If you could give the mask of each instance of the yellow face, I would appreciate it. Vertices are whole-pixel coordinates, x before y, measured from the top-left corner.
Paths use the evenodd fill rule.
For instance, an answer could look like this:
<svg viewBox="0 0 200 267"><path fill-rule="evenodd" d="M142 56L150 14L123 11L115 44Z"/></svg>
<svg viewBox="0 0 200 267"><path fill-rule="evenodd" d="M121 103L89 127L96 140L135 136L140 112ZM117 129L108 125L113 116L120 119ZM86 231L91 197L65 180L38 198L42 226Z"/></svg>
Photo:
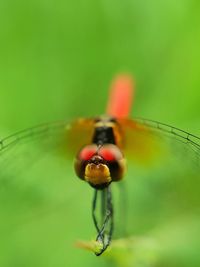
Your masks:
<svg viewBox="0 0 200 267"><path fill-rule="evenodd" d="M98 163L100 164L88 163L85 168L85 180L91 184L98 187L100 185L105 184L109 184L112 180L110 175L110 171L107 165L106 164Z"/></svg>

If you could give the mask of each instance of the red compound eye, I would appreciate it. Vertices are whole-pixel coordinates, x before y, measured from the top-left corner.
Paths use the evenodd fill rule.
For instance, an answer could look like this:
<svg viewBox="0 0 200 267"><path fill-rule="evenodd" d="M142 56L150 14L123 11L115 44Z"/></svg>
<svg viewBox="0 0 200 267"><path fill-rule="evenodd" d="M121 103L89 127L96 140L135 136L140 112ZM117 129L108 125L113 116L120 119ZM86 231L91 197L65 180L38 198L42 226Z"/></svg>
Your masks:
<svg viewBox="0 0 200 267"><path fill-rule="evenodd" d="M122 154L118 148L114 145L105 145L100 149L99 154L99 155L107 161L116 161L122 158L123 157Z"/></svg>
<svg viewBox="0 0 200 267"><path fill-rule="evenodd" d="M95 145L89 145L85 147L80 151L79 156L79 158L82 160L89 160L93 157L97 150L97 146Z"/></svg>
<svg viewBox="0 0 200 267"><path fill-rule="evenodd" d="M111 161L115 160L115 154L114 156L113 151L110 150L105 148L106 149L101 149L100 154L99 152L100 156L101 156L107 161Z"/></svg>

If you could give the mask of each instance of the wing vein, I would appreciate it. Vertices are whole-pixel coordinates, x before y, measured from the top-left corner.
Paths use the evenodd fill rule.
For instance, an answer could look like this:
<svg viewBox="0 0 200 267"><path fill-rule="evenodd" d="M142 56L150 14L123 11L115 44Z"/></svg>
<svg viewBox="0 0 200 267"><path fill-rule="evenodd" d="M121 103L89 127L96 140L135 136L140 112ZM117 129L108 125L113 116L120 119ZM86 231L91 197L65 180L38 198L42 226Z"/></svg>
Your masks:
<svg viewBox="0 0 200 267"><path fill-rule="evenodd" d="M160 131L164 132L168 134L173 135L176 137L178 137L185 142L190 144L197 148L199 151L200 149L200 139L198 136L191 134L186 131L180 129L169 125L164 123L161 123L153 120L137 118L135 120L140 123L142 123L151 129L156 129Z"/></svg>
<svg viewBox="0 0 200 267"><path fill-rule="evenodd" d="M57 129L62 128L66 125L67 125L66 121L63 121L59 122L55 122L43 124L33 127L17 132L16 133L4 138L0 140L0 152L1 152L9 147L10 147L25 139L31 137L36 137L43 134L48 134L52 129L52 131Z"/></svg>

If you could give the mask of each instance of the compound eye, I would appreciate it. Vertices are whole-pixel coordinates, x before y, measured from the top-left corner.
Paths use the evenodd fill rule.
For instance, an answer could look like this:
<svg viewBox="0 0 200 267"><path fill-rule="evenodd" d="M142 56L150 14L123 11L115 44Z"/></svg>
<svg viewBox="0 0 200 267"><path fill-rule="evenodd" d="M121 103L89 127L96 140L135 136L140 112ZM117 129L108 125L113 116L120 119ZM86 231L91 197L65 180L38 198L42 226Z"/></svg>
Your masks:
<svg viewBox="0 0 200 267"><path fill-rule="evenodd" d="M117 161L123 158L123 156L121 152L117 146L110 144L108 145L103 145L100 149L98 154L105 160L108 161Z"/></svg>
<svg viewBox="0 0 200 267"><path fill-rule="evenodd" d="M84 160L85 161L89 160L96 154L97 150L97 146L95 145L89 145L85 146L79 153L78 156L80 160Z"/></svg>

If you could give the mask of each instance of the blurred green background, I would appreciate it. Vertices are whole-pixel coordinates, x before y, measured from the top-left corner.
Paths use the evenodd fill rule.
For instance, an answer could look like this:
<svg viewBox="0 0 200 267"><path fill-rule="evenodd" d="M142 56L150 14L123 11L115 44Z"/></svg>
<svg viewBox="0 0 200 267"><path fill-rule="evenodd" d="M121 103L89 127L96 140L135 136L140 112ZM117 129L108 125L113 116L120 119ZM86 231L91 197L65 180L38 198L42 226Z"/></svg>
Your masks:
<svg viewBox="0 0 200 267"><path fill-rule="evenodd" d="M199 74L200 64L200 2L196 0L140 1L133 0L117 1L110 0L96 1L56 1L32 0L26 1L0 0L0 136L2 137L15 131L44 122L84 116L92 116L102 114L105 109L108 89L113 76L122 72L130 73L135 77L137 88L135 101L132 115L153 119L179 127L200 135L200 112L199 108L200 98L200 78ZM92 189L76 180L70 163L54 163L54 156L47 156L34 168L28 174L20 176L14 174L15 179L1 190L1 226L0 267L33 266L78 266L96 264L96 266L145 266L179 266L178 263L160 263L140 247L140 241L135 245L139 260L133 261L126 255L127 263L107 257L97 258L91 254L73 247L75 240L81 238L89 239L94 238L95 234L91 218L91 207ZM167 212L173 205L174 200L166 192L166 207L156 207L157 211L166 208L165 219L165 225L156 231L156 224L151 222L152 229L139 228L140 223L136 221L136 233L143 236L148 229L155 238L165 232L165 247L167 252L164 257L169 253L183 266L195 266L195 259L200 264L194 248L189 253L184 246L180 248L180 243L184 244L177 233L180 218L167 224ZM155 201L154 195L150 197L145 178L133 191L129 187L130 194L134 194L135 215L142 206L143 214L137 217L149 223L150 214L145 209L148 197ZM195 206L195 212L198 201L196 198L199 192L197 179L193 181L193 188L184 175L185 180L177 196L183 200L190 190L188 210ZM197 230L199 226L196 219L191 219L184 229L193 229L194 238L199 234ZM173 235L177 234L175 240L167 239L168 231ZM185 257L184 264L180 261L186 250L189 256ZM152 186L159 187L155 179ZM172 205L167 206L169 198ZM179 188L178 181L175 188ZM197 237L194 242L199 242ZM132 177L132 173L126 177Z"/></svg>

